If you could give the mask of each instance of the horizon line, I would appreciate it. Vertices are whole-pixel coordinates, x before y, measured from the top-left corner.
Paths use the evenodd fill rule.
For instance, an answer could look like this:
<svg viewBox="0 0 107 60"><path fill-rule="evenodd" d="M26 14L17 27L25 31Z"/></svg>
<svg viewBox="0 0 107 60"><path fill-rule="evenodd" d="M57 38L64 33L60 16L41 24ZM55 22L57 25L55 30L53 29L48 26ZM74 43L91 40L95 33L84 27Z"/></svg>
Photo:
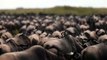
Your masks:
<svg viewBox="0 0 107 60"><path fill-rule="evenodd" d="M0 8L0 10L9 10L22 9L45 9L58 7L68 7L81 8L107 8L107 7L98 7L86 6L75 6L63 5L64 6L56 5L58 6L48 7L22 7L10 8Z"/></svg>

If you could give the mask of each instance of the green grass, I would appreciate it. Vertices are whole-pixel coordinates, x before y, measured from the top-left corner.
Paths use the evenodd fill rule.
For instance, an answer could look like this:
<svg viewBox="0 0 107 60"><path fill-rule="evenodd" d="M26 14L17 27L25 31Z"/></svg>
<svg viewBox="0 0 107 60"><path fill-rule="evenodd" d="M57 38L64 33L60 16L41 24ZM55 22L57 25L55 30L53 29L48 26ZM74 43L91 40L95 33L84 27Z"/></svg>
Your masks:
<svg viewBox="0 0 107 60"><path fill-rule="evenodd" d="M5 12L5 13L14 14L22 14L33 13L40 14L38 13L51 14L58 14L62 15L69 14L84 15L98 14L107 14L107 8L89 8L77 7L63 6L58 6L56 7L50 8L38 9L40 8L34 9L16 9L4 10L0 10L0 13Z"/></svg>

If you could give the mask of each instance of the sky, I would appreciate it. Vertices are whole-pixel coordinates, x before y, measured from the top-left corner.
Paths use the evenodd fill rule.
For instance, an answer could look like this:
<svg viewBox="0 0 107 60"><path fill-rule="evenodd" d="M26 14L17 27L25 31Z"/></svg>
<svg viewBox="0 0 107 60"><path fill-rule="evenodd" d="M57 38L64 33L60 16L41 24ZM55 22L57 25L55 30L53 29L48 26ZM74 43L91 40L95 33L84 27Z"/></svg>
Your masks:
<svg viewBox="0 0 107 60"><path fill-rule="evenodd" d="M100 7L105 8L107 8L107 0L0 0L0 9L15 9L20 7L25 8L48 8L56 6L70 6L83 7L93 7L102 8Z"/></svg>

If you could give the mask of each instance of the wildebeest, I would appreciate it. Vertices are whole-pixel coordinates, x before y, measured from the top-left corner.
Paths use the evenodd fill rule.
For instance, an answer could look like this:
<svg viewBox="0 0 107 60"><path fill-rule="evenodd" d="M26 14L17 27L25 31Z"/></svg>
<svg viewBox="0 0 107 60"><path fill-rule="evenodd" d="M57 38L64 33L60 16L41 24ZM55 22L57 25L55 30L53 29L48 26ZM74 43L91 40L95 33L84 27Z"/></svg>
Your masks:
<svg viewBox="0 0 107 60"><path fill-rule="evenodd" d="M106 52L107 48L107 44L106 46L107 42L107 35L103 35L101 36L100 36L98 40L99 44L90 46L86 48L82 51L82 60L106 60L107 58L107 50Z"/></svg>
<svg viewBox="0 0 107 60"><path fill-rule="evenodd" d="M63 57L59 57L53 53L46 50L42 47L37 45L32 47L31 48L24 51L17 52L7 53L0 56L0 60L62 60L64 59L60 59Z"/></svg>
<svg viewBox="0 0 107 60"><path fill-rule="evenodd" d="M87 57L96 58L96 56L99 56L98 59L102 58L99 55L105 56L106 45L107 44L103 42L106 42L107 27L107 20L106 22L107 17L106 15L102 17L101 15L92 15L90 16L86 15L82 16L74 15L49 15L45 14L41 15L31 14L1 14L0 17L0 54L2 54L1 57L2 58L7 60L8 59L3 57L7 55L14 60L13 58L14 54L18 56L20 56L19 58L16 59L20 60L20 58L21 56L22 58L23 56L25 60L27 58L25 56L27 56L28 60L31 60L34 56L33 53L31 53L29 54L33 56L32 57L31 59L28 57L31 57L24 54L28 54L26 53L19 52L21 51L26 52L31 47L34 45L40 45L36 47L34 47L41 50L44 54L43 53L44 56L40 53L39 55L36 51L36 56L41 56L43 57L43 59L42 60L46 58L48 60L60 60L59 57L63 57L61 60L65 59L65 60L69 60L71 59L76 60L80 60L81 56L84 60L86 60L89 58ZM102 52L98 53L96 53L100 51ZM24 55L22 56L20 54ZM35 56L34 60L36 58ZM39 60L39 58L36 59ZM2 53L7 53L5 54ZM105 48L103 48L104 46ZM39 50L38 52L40 52ZM81 53L82 51L82 55ZM17 53L19 54L16 54Z"/></svg>

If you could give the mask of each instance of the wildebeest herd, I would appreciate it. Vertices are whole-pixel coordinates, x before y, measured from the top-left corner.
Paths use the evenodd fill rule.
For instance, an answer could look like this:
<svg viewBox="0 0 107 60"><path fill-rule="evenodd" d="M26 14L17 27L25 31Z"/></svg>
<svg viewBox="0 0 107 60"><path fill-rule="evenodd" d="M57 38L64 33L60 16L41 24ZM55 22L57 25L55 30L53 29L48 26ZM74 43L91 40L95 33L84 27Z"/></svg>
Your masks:
<svg viewBox="0 0 107 60"><path fill-rule="evenodd" d="M69 15L59 16L61 15L34 15L30 14L22 15L11 15L1 14L0 17L0 60L107 60L107 17L105 14L104 16L98 15L85 16Z"/></svg>

